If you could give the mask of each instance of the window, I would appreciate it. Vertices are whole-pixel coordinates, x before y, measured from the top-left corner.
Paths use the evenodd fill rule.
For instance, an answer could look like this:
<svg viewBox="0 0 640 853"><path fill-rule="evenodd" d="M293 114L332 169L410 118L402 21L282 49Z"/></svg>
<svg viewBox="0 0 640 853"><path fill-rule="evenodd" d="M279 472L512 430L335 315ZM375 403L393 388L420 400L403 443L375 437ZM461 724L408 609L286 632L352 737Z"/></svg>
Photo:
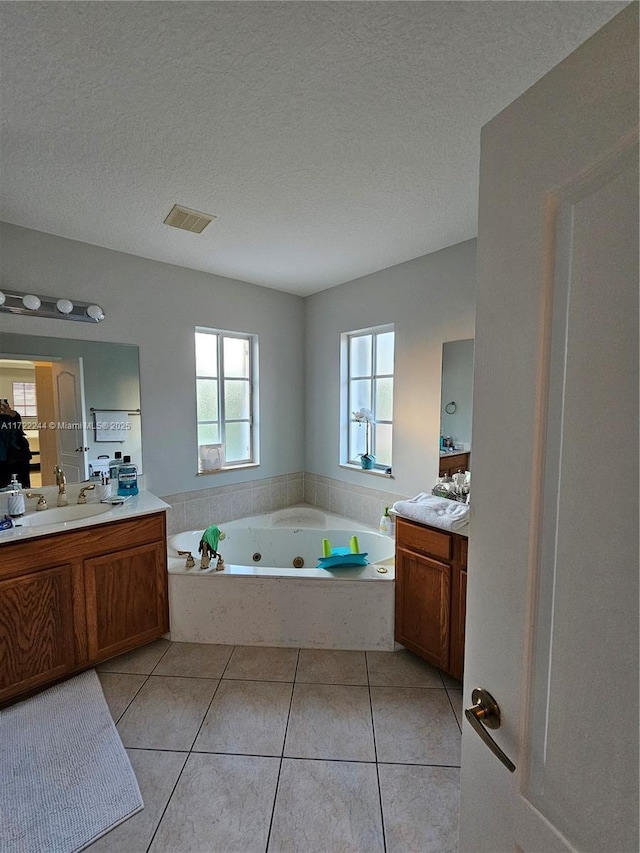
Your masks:
<svg viewBox="0 0 640 853"><path fill-rule="evenodd" d="M206 473L225 468L257 463L257 445L254 424L256 397L254 383L256 374L257 336L196 327L195 337L198 464L198 473Z"/></svg>
<svg viewBox="0 0 640 853"><path fill-rule="evenodd" d="M343 463L360 465L361 456L366 452L367 431L369 431L369 451L375 458L375 469L391 468L392 462L393 396L394 370L394 326L387 326L351 332L342 334L342 364L341 369L343 384L342 413L343 437L341 457ZM372 419L369 427L355 419L354 413L363 408L371 410Z"/></svg>
<svg viewBox="0 0 640 853"><path fill-rule="evenodd" d="M18 411L22 418L33 417L37 417L36 394L36 386L35 382L16 382L12 382L13 404L14 409Z"/></svg>

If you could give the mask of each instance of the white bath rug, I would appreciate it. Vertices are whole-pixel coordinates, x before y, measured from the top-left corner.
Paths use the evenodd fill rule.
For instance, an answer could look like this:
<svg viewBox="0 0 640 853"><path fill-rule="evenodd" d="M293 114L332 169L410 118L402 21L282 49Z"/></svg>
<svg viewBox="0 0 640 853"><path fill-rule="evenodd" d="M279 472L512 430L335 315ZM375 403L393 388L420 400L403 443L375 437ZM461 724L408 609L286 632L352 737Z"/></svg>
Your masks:
<svg viewBox="0 0 640 853"><path fill-rule="evenodd" d="M24 701L0 711L0 853L72 853L83 849L115 826L143 808L142 797L129 760L112 719L95 670L90 670Z"/></svg>

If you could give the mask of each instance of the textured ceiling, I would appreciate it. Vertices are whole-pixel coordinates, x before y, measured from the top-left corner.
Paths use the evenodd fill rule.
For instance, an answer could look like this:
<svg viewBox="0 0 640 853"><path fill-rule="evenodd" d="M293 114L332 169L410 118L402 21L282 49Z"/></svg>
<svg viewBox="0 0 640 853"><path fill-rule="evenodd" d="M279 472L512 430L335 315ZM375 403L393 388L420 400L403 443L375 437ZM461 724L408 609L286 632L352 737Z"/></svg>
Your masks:
<svg viewBox="0 0 640 853"><path fill-rule="evenodd" d="M306 295L475 236L480 127L627 5L615 2L426 2L0 2L0 46L2 110L0 220L125 252ZM171 228L162 221L175 202L218 217L200 236Z"/></svg>

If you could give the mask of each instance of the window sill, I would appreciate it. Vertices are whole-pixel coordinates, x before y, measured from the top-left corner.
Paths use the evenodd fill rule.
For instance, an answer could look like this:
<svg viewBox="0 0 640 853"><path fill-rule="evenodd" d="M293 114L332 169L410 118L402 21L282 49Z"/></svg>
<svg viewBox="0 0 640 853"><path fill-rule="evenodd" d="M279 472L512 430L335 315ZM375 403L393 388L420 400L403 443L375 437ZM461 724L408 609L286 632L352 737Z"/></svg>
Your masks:
<svg viewBox="0 0 640 853"><path fill-rule="evenodd" d="M394 479L393 474L391 473L387 473L380 469L363 469L360 465L345 463L339 463L339 467L348 470L361 472L367 475L371 475L388 479Z"/></svg>
<svg viewBox="0 0 640 853"><path fill-rule="evenodd" d="M197 477L221 474L234 471L255 468L260 467L260 463L254 462L249 463L240 463L236 465L230 465L217 469L209 470L195 473Z"/></svg>

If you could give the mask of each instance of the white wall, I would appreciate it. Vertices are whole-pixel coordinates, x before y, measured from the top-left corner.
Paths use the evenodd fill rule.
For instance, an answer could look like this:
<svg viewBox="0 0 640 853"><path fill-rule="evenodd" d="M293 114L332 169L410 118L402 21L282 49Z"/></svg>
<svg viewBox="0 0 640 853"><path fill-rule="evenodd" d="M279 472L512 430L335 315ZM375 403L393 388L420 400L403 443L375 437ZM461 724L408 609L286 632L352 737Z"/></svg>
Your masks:
<svg viewBox="0 0 640 853"><path fill-rule="evenodd" d="M139 345L144 467L147 488L160 495L185 493L305 470L344 482L396 494L412 494L429 487L437 480L442 342L474 337L475 291L475 239L350 282L305 298L0 223L0 287L101 303L107 318L96 326L46 318L0 315L2 331ZM196 477L194 348L193 333L196 324L259 334L260 344L261 467L201 477ZM393 480L339 467L339 333L394 321L396 330L396 364Z"/></svg>
<svg viewBox="0 0 640 853"><path fill-rule="evenodd" d="M134 344L139 346L143 443L143 463L147 487L159 495L186 492L303 470L304 456L303 369L304 299L293 295L134 256L0 222L0 287L100 303L107 318L97 325L34 317L2 314L0 320L2 331L34 335ZM254 469L196 477L195 369L194 326L202 325L259 334L260 352L261 466ZM186 240L199 238L185 233Z"/></svg>
<svg viewBox="0 0 640 853"><path fill-rule="evenodd" d="M306 298L306 445L305 470L361 486L408 495L430 488L437 480L439 451L442 342L474 337L475 295L475 240L470 240L313 295ZM339 467L339 400L340 394L339 343L342 332L389 323L395 323L396 341L394 403L393 480Z"/></svg>

